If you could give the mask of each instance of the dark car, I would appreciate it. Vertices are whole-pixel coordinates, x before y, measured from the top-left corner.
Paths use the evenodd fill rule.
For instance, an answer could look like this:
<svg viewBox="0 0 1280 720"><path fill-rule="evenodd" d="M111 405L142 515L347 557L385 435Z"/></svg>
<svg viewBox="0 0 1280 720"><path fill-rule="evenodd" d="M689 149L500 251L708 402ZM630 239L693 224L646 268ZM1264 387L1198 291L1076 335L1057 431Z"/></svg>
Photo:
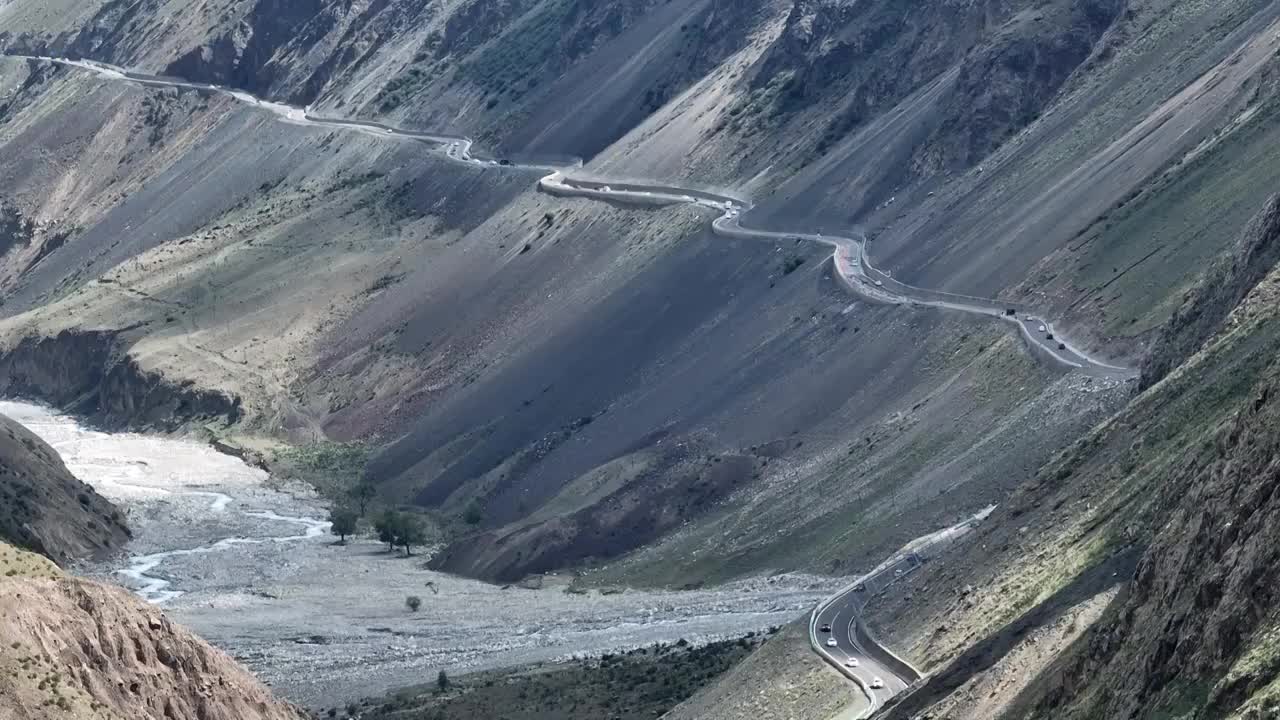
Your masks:
<svg viewBox="0 0 1280 720"><path fill-rule="evenodd" d="M1063 343L1060 342L1058 345L1058 349L1061 350L1066 350L1067 346Z"/></svg>
<svg viewBox="0 0 1280 720"><path fill-rule="evenodd" d="M1016 309L1006 309L1006 316L1016 316Z"/></svg>
<svg viewBox="0 0 1280 720"><path fill-rule="evenodd" d="M1047 335L1047 339L1051 341L1054 340L1054 336L1051 332Z"/></svg>
<svg viewBox="0 0 1280 720"><path fill-rule="evenodd" d="M831 631L831 626L828 624L820 626L820 631L826 633L832 632Z"/></svg>

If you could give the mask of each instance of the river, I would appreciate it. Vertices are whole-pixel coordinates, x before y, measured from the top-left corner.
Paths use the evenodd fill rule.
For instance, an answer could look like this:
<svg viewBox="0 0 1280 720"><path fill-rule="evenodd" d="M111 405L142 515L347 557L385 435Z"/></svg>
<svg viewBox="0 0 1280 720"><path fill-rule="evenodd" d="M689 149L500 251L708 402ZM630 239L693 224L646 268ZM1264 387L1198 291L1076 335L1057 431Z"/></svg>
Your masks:
<svg viewBox="0 0 1280 720"><path fill-rule="evenodd" d="M340 547L329 534L324 504L302 487L285 492L268 487L268 474L200 443L173 438L89 430L70 418L34 404L0 401L0 410L52 444L72 472L125 510L135 536L124 556L112 563L84 568L85 574L124 585L241 660L287 698L312 707L329 706L431 680L441 668L451 674L618 651L682 638L696 642L738 635L794 620L842 582L795 575L747 580L720 588L692 591L628 591L615 594L565 592L562 585L539 590L501 587L426 570L422 559L388 554L380 543L365 539ZM404 607L407 595L422 596L423 609L415 614Z"/></svg>

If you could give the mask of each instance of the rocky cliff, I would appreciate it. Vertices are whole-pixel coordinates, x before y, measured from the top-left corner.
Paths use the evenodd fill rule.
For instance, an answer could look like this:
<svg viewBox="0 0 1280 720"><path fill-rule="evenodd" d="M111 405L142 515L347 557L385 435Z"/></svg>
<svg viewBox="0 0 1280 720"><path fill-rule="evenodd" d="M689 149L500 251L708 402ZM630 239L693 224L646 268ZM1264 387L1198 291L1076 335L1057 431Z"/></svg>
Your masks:
<svg viewBox="0 0 1280 720"><path fill-rule="evenodd" d="M0 415L0 539L38 552L63 565L78 559L103 556L119 549L129 539L129 532L119 511L108 501L69 472L56 452L43 441L14 421Z"/></svg>
<svg viewBox="0 0 1280 720"><path fill-rule="evenodd" d="M39 398L97 424L110 428L173 430L197 420L235 423L240 417L239 400L225 393L197 388L191 383L173 383L158 373L145 371L122 349L114 332L62 332L53 337L28 337L0 356L0 395Z"/></svg>
<svg viewBox="0 0 1280 720"><path fill-rule="evenodd" d="M1102 620L1087 633L1035 705L1034 715L1043 718L1272 718L1280 700L1280 593L1280 492L1280 363L1272 363L1235 415L1208 443L1191 449L1165 483L1164 520L1139 563L1131 583Z"/></svg>

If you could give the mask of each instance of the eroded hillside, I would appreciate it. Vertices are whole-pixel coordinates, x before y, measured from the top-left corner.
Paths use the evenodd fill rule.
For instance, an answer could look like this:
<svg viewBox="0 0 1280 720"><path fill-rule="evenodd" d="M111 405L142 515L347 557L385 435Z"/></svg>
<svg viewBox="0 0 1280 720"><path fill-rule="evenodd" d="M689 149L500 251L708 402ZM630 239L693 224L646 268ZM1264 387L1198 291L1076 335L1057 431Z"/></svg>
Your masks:
<svg viewBox="0 0 1280 720"><path fill-rule="evenodd" d="M0 715L36 719L50 718L154 720L300 720L302 712L278 700L231 659L123 590L65 576L41 558L0 543L0 615L0 672L5 673L0 698Z"/></svg>

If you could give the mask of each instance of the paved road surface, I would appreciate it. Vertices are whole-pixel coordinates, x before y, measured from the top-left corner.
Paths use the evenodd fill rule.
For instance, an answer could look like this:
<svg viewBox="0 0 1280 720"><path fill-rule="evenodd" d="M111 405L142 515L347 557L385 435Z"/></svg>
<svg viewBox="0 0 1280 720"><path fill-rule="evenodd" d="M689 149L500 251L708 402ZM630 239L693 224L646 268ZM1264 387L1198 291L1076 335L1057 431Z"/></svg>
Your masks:
<svg viewBox="0 0 1280 720"><path fill-rule="evenodd" d="M913 541L874 570L818 605L810 617L810 637L813 647L823 658L857 683L868 698L869 706L862 717L869 717L890 698L904 691L923 676L919 670L882 645L871 635L862 618L864 608L889 587L918 568L931 557L935 557L969 533L996 508L991 506L951 527L926 535ZM835 646L827 644L834 638ZM857 664L848 663L852 658Z"/></svg>

